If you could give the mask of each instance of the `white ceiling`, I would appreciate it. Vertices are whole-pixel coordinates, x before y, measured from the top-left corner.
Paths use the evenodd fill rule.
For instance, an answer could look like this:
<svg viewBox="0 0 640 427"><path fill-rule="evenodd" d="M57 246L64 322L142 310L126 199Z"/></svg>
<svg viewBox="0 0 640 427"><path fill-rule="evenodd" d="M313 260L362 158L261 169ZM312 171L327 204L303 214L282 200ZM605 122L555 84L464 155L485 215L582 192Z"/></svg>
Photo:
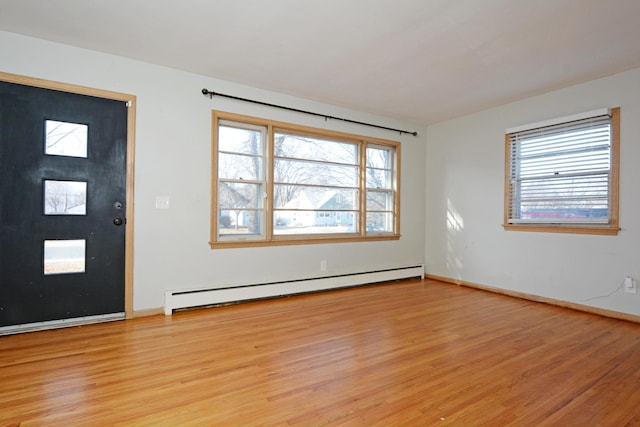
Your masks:
<svg viewBox="0 0 640 427"><path fill-rule="evenodd" d="M0 0L0 29L149 62L261 88L425 125L640 66L640 0L97 0Z"/></svg>

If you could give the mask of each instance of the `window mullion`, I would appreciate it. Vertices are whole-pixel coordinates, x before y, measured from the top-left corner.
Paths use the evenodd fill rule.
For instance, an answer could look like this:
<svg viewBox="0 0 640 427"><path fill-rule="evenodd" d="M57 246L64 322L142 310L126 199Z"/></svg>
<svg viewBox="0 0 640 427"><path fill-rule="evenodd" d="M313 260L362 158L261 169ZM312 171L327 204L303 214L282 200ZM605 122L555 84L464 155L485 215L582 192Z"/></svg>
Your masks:
<svg viewBox="0 0 640 427"><path fill-rule="evenodd" d="M366 161L367 143L363 141L359 145L359 160L360 168L359 173L360 177L359 205L359 223L358 232L362 235L365 233L367 216L367 193L366 178L367 168Z"/></svg>
<svg viewBox="0 0 640 427"><path fill-rule="evenodd" d="M391 178L393 183L392 187L393 191L393 208L393 233L400 234L400 180L399 165L401 153L400 146L397 146L392 152L392 174Z"/></svg>
<svg viewBox="0 0 640 427"><path fill-rule="evenodd" d="M522 146L518 138L513 143L515 147L510 160L516 164L512 164L512 173L514 174L512 177L514 184L512 191L514 192L512 195L512 210L510 219L519 218L521 214L521 164L518 160L522 155Z"/></svg>
<svg viewBox="0 0 640 427"><path fill-rule="evenodd" d="M274 212L274 166L275 152L274 148L275 134L274 128L271 124L267 126L266 156L265 160L266 168L265 184L264 189L266 196L264 201L265 213L265 236L267 241L273 240Z"/></svg>

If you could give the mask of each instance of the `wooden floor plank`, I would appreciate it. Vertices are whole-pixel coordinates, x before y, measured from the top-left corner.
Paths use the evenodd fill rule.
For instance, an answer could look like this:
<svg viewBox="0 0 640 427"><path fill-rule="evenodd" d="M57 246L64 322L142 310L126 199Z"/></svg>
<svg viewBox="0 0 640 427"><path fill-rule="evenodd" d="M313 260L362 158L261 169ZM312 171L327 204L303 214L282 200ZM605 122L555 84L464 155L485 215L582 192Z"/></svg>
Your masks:
<svg viewBox="0 0 640 427"><path fill-rule="evenodd" d="M429 280L413 280L201 310L94 325L0 337L0 425L123 425L325 426L504 425L637 425L640 415L640 325Z"/></svg>

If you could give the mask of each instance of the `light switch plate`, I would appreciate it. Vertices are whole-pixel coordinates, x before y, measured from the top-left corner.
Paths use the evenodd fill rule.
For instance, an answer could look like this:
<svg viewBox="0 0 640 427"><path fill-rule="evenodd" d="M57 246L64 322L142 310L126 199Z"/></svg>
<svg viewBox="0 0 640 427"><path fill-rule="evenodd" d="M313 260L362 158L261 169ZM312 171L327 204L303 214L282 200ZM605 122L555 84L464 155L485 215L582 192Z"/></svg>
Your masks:
<svg viewBox="0 0 640 427"><path fill-rule="evenodd" d="M169 209L170 207L170 200L169 196L156 196L155 203L156 210L157 209Z"/></svg>

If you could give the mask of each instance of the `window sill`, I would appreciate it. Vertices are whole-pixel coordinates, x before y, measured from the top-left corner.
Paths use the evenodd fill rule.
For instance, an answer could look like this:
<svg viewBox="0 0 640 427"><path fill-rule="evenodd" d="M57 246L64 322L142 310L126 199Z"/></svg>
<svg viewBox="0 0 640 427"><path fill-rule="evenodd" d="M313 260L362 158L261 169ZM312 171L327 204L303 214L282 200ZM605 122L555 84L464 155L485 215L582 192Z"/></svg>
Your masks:
<svg viewBox="0 0 640 427"><path fill-rule="evenodd" d="M267 241L263 240L229 241L217 241L209 242L211 249L239 248L250 247L266 247L277 246L300 245L338 243L365 242L399 240L401 235L372 235L374 236L363 237L359 236L353 237L338 237L316 238L311 239L307 237L298 239L276 239Z"/></svg>
<svg viewBox="0 0 640 427"><path fill-rule="evenodd" d="M621 228L616 226L590 226L578 225L574 226L566 225L531 224L525 225L521 224L503 224L503 228L507 231L543 232L552 233L581 234L604 235L617 235Z"/></svg>

